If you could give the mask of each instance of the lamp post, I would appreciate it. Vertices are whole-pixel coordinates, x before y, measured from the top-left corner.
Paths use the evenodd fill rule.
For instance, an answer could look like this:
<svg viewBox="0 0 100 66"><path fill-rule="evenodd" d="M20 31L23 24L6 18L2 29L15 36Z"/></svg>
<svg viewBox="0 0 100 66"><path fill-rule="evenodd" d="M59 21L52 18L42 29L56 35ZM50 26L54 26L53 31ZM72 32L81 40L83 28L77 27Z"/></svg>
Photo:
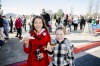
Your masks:
<svg viewBox="0 0 100 66"><path fill-rule="evenodd" d="M1 16L3 14L3 10L1 9L2 5L1 4L1 0L0 1L0 14Z"/></svg>

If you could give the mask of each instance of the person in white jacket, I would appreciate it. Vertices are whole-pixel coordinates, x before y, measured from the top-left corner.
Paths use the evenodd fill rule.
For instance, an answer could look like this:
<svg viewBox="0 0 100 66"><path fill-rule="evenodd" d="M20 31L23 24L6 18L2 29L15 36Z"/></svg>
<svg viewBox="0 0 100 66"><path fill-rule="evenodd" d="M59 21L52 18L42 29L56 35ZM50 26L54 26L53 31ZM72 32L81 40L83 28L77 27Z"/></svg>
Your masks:
<svg viewBox="0 0 100 66"><path fill-rule="evenodd" d="M75 16L73 20L74 26L74 31L78 29L79 20L78 16Z"/></svg>

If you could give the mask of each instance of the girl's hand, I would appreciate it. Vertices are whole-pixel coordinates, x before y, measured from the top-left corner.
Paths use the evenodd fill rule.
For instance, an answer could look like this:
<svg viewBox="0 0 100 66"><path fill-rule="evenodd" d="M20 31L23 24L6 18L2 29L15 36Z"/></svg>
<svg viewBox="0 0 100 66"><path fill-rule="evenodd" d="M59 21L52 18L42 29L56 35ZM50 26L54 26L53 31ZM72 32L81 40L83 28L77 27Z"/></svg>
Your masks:
<svg viewBox="0 0 100 66"><path fill-rule="evenodd" d="M23 38L23 41L26 47L27 46L29 45L29 41L30 39L34 39L36 38L29 36L27 36Z"/></svg>
<svg viewBox="0 0 100 66"><path fill-rule="evenodd" d="M48 41L47 50L50 52L52 52L52 48L49 42Z"/></svg>
<svg viewBox="0 0 100 66"><path fill-rule="evenodd" d="M24 37L23 41L26 47L27 46L29 45L29 41L31 39L27 36L25 37Z"/></svg>
<svg viewBox="0 0 100 66"><path fill-rule="evenodd" d="M43 53L41 53L38 55L40 58L41 60L44 56L43 55Z"/></svg>

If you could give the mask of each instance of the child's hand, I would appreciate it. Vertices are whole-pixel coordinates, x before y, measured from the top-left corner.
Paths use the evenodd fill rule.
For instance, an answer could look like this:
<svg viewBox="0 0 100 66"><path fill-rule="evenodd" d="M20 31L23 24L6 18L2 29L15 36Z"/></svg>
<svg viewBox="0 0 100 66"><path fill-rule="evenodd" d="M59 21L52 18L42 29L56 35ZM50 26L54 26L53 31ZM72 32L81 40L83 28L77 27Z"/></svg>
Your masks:
<svg viewBox="0 0 100 66"><path fill-rule="evenodd" d="M43 55L43 53L41 53L38 55L40 58L41 60L44 56Z"/></svg>
<svg viewBox="0 0 100 66"><path fill-rule="evenodd" d="M30 38L26 36L27 37L24 37L23 41L26 47L27 46L29 45L29 42Z"/></svg>
<svg viewBox="0 0 100 66"><path fill-rule="evenodd" d="M52 52L52 48L49 42L48 41L47 50L50 52Z"/></svg>
<svg viewBox="0 0 100 66"><path fill-rule="evenodd" d="M27 46L29 45L29 41L30 39L34 39L36 38L29 36L27 36L23 38L23 41L26 47Z"/></svg>

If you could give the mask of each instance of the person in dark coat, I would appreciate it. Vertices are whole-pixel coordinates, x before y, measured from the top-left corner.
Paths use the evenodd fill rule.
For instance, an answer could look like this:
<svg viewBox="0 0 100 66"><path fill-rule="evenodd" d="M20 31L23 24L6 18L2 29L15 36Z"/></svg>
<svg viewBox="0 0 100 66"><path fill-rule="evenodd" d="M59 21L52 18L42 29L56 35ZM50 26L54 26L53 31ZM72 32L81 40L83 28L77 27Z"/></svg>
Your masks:
<svg viewBox="0 0 100 66"><path fill-rule="evenodd" d="M85 28L84 24L85 26L85 20L83 16L81 16L80 23L80 30L84 29L83 28L83 25Z"/></svg>
<svg viewBox="0 0 100 66"><path fill-rule="evenodd" d="M10 26L10 31L8 32L12 33L13 31L12 32L13 28L13 23L12 16L10 16L9 24Z"/></svg>
<svg viewBox="0 0 100 66"><path fill-rule="evenodd" d="M49 23L50 19L50 15L44 11L46 10L44 9L42 9L42 14L41 15L45 21L45 23L49 31L50 31L50 27Z"/></svg>
<svg viewBox="0 0 100 66"><path fill-rule="evenodd" d="M57 27L61 22L61 17L58 17L56 20L55 26Z"/></svg>
<svg viewBox="0 0 100 66"><path fill-rule="evenodd" d="M50 36L46 27L43 19L41 18L43 17L37 16L33 19L32 24L32 28L30 32L30 36L33 38L28 37L28 36L23 39L24 45L23 44L24 52L28 54L27 66L42 66L40 65L44 66L48 66L49 64L48 56L48 52L49 51L45 50L44 46L45 48L49 42L50 44L51 39L50 41Z"/></svg>
<svg viewBox="0 0 100 66"><path fill-rule="evenodd" d="M65 29L66 29L68 21L68 15L67 13L64 17L64 23Z"/></svg>
<svg viewBox="0 0 100 66"><path fill-rule="evenodd" d="M23 27L25 30L26 32L26 19L25 15L23 15L22 22Z"/></svg>

